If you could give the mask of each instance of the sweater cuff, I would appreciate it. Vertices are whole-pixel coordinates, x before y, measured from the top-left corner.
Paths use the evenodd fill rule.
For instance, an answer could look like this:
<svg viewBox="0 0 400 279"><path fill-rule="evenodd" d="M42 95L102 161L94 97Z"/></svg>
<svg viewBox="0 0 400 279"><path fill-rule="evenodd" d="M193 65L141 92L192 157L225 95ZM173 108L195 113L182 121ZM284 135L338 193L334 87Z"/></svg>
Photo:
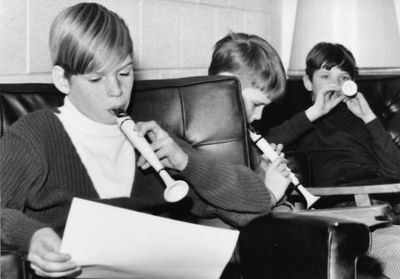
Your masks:
<svg viewBox="0 0 400 279"><path fill-rule="evenodd" d="M4 241L5 243L16 247L24 253L28 252L30 244L31 239L34 233L38 230L45 227L49 227L48 225L35 220L25 215L21 212L18 212L18 218L10 218L13 214L7 214L7 208L2 213L2 242Z"/></svg>
<svg viewBox="0 0 400 279"><path fill-rule="evenodd" d="M254 213L267 212L271 209L273 202L270 192L265 186L263 182L252 170L245 166L232 164L209 159L209 158L195 152L188 152L189 160L185 169L179 173L191 186L195 192L211 205L222 209L240 212L252 212Z"/></svg>
<svg viewBox="0 0 400 279"><path fill-rule="evenodd" d="M293 120L293 124L298 127L304 127L304 129L310 129L313 127L312 123L308 118L306 115L305 111L303 111L298 113L292 118Z"/></svg>
<svg viewBox="0 0 400 279"><path fill-rule="evenodd" d="M371 136L374 140L380 139L382 137L387 136L387 132L383 126L378 118L375 118L375 119L365 124L365 125Z"/></svg>

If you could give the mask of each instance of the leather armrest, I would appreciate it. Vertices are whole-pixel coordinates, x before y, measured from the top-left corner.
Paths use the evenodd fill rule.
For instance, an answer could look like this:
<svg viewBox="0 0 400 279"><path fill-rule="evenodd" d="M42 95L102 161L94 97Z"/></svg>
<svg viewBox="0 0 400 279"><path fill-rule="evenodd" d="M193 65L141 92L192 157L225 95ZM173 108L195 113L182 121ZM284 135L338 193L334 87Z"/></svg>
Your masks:
<svg viewBox="0 0 400 279"><path fill-rule="evenodd" d="M357 207L329 208L327 209L303 210L295 211L294 214L302 214L324 216L328 216L356 222L364 223L366 225L371 228L382 225L387 224L391 222L390 214L391 208L388 204L382 204L380 205Z"/></svg>
<svg viewBox="0 0 400 279"><path fill-rule="evenodd" d="M336 218L295 214L287 212L273 212L272 214L256 219L240 231L239 244L241 267L244 278L287 278L298 278L338 279L355 278L355 259L369 250L370 234L367 225L343 220Z"/></svg>
<svg viewBox="0 0 400 279"><path fill-rule="evenodd" d="M22 279L26 278L25 262L24 255L18 251L13 247L1 243L1 278L14 279Z"/></svg>
<svg viewBox="0 0 400 279"><path fill-rule="evenodd" d="M308 188L309 192L313 193L313 194L321 196L344 195L352 195L359 194L357 195L370 194L396 193L400 192L400 183L395 183L391 184L366 185L337 186L327 187L316 187Z"/></svg>
<svg viewBox="0 0 400 279"><path fill-rule="evenodd" d="M381 194L400 193L400 183L394 183L392 184L365 185L360 186L354 185L356 186L350 186L318 187L308 188L309 192L315 195L320 196L326 196L349 195L354 195L357 206L371 206L371 202L369 194Z"/></svg>

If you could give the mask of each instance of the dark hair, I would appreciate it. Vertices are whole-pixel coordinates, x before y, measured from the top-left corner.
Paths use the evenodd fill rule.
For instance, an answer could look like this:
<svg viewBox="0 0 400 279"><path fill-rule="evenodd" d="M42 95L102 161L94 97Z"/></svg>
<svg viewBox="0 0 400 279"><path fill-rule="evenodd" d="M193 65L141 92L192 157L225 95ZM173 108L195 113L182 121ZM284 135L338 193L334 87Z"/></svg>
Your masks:
<svg viewBox="0 0 400 279"><path fill-rule="evenodd" d="M263 92L272 100L281 96L284 92L286 84L286 74L280 58L278 54L272 46L266 41L258 36L241 33L230 33L215 44L211 63L208 70L209 75L216 75L225 72L230 72L236 75L241 82L243 87L251 87L259 89Z"/></svg>
<svg viewBox="0 0 400 279"><path fill-rule="evenodd" d="M333 67L337 67L343 71L347 72L353 80L357 73L357 69L355 59L352 53L346 48L342 44L337 44L324 42L320 42L311 49L306 58L306 73L311 81L314 73L314 72L320 69L325 69L329 70Z"/></svg>

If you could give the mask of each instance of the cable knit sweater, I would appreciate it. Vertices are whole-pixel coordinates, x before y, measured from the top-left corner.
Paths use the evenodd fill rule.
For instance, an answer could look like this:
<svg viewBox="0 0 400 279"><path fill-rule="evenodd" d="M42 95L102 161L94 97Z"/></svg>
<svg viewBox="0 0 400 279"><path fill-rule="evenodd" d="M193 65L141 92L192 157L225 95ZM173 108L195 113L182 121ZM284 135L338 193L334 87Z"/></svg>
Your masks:
<svg viewBox="0 0 400 279"><path fill-rule="evenodd" d="M34 232L43 227L49 226L62 236L72 197L78 197L145 212L179 218L187 213L202 217L218 217L235 226L243 226L255 217L268 213L271 207L272 200L269 192L265 187L262 180L246 167L211 160L193 149L184 141L176 139L178 143L189 155L188 165L183 171L175 174L188 182L191 188L188 197L178 203L168 204L163 199L164 186L158 176L151 171L147 173L136 169L131 197L126 198L100 199L87 172L63 126L52 110L41 110L24 117L15 123L0 140L0 164L2 208L1 221L1 243L13 245L24 251L28 251L30 239Z"/></svg>

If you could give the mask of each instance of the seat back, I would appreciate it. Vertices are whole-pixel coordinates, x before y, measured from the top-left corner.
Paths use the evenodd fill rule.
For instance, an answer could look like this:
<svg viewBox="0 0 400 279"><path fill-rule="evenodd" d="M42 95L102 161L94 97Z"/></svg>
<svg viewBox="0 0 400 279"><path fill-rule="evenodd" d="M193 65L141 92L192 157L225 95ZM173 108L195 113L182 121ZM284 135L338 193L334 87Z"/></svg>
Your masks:
<svg viewBox="0 0 400 279"><path fill-rule="evenodd" d="M205 76L175 79L136 81L132 97L133 101L128 110L135 121L142 121L155 120L168 126L180 137L186 140L196 148L205 152L211 157L218 158L223 158L235 163L249 165L248 143L244 113L239 86L237 79L230 77L211 77ZM1 84L0 89L0 136L2 136L9 126L19 118L30 112L40 109L58 106L62 104L64 95L57 90L52 84Z"/></svg>
<svg viewBox="0 0 400 279"><path fill-rule="evenodd" d="M209 157L225 159L234 163L249 165L248 141L245 118L238 80L228 77L194 77L187 78L164 80L150 80L138 81L135 86L134 99L129 109L135 121L144 121L153 120L168 125L177 135L190 143L193 147L206 153Z"/></svg>
<svg viewBox="0 0 400 279"><path fill-rule="evenodd" d="M2 136L9 126L10 126L21 117L31 112L44 108L49 108L59 106L62 104L64 95L57 90L52 84L0 84L0 136Z"/></svg>

